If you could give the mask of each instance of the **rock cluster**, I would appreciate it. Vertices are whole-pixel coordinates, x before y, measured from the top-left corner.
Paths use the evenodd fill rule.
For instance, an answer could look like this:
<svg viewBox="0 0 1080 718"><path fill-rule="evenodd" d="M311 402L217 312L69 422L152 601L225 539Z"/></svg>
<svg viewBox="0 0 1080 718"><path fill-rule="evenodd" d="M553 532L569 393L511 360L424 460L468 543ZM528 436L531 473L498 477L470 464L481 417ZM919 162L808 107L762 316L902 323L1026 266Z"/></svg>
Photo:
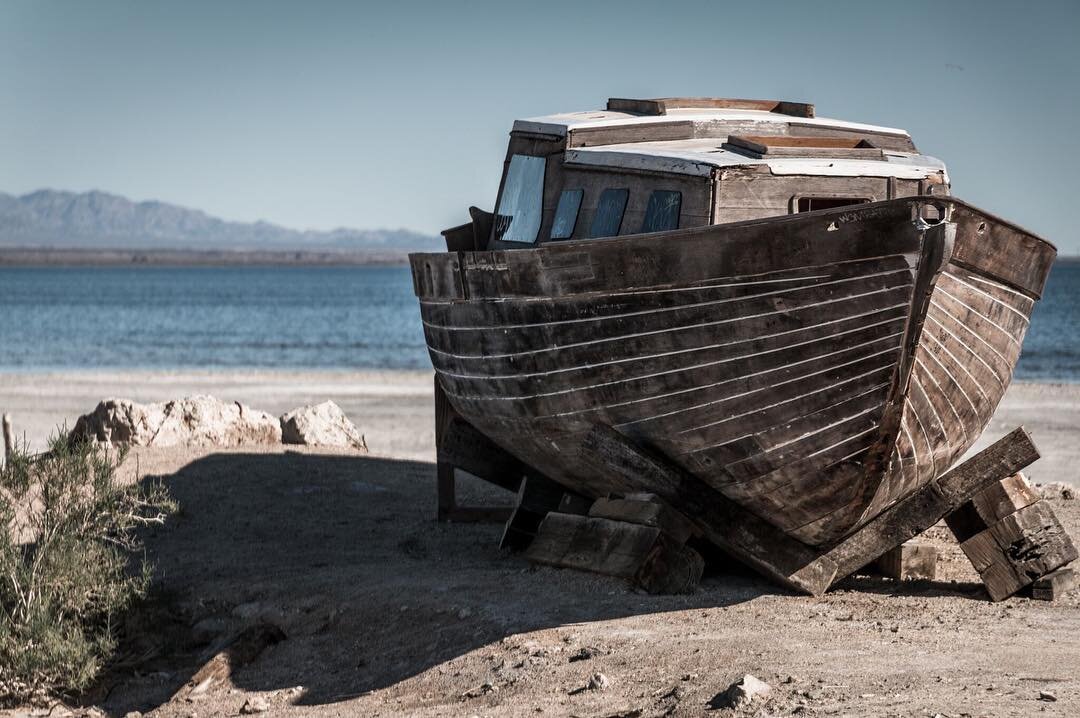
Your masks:
<svg viewBox="0 0 1080 718"><path fill-rule="evenodd" d="M281 430L279 421L267 413L251 409L237 402L225 402L210 396L201 395L160 403L142 404L122 399L110 399L100 402L94 411L79 418L71 435L71 439L89 439L105 443L160 447L186 446L203 447L209 446L226 447L255 444L281 443Z"/></svg>
<svg viewBox="0 0 1080 718"><path fill-rule="evenodd" d="M166 402L143 404L124 399L110 399L100 402L93 412L79 417L70 436L71 441L88 440L114 445L157 447L232 447L257 444L295 444L352 448L367 452L366 440L340 408L331 401L295 409L278 418L236 402L226 402L210 396L201 395Z"/></svg>

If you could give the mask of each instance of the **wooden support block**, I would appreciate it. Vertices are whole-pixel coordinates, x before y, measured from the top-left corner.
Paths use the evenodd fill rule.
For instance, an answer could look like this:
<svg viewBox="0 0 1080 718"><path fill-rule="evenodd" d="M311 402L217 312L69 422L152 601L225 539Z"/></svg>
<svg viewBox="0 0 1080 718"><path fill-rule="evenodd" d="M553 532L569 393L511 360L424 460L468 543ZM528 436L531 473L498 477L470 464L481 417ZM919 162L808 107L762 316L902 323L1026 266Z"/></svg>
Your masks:
<svg viewBox="0 0 1080 718"><path fill-rule="evenodd" d="M492 441L463 419L454 417L446 427L440 439L437 449L438 463L449 464L470 474L509 491L517 491L522 478L527 471L527 467Z"/></svg>
<svg viewBox="0 0 1080 718"><path fill-rule="evenodd" d="M997 601L1007 598L1038 579L1076 559L1078 555L1076 548L1046 501L1038 501L1005 517L986 529L961 543L962 549L980 575L992 600Z"/></svg>
<svg viewBox="0 0 1080 718"><path fill-rule="evenodd" d="M685 543L693 533L693 527L687 518L673 509L668 504L652 494L634 494L632 498L602 498L595 501L587 512L589 516L622 521L660 528L675 542L679 544Z"/></svg>
<svg viewBox="0 0 1080 718"><path fill-rule="evenodd" d="M1078 585L1078 578L1076 572L1071 568L1062 568L1045 575L1032 583L1031 594L1032 599L1051 601L1059 599Z"/></svg>
<svg viewBox="0 0 1080 718"><path fill-rule="evenodd" d="M676 593L691 590L700 579L704 562L693 549L678 545L666 538L659 528L613 520L552 512L543 519L535 538L525 551L526 558L536 563L588 571L629 580L654 593Z"/></svg>
<svg viewBox="0 0 1080 718"><path fill-rule="evenodd" d="M1009 515L1038 501L1040 497L1021 471L1002 480L991 484L962 505L955 511L945 517L946 523L959 542L963 542Z"/></svg>
<svg viewBox="0 0 1080 718"><path fill-rule="evenodd" d="M436 376L434 388L436 428L436 520L462 522L504 522L511 513L510 507L462 507L457 505L456 488L456 472L458 468L510 491L517 491L525 468L517 459L501 449L459 416L450 404Z"/></svg>
<svg viewBox="0 0 1080 718"><path fill-rule="evenodd" d="M800 542L726 497L698 478L676 466L666 459L643 450L613 428L597 424L583 442L582 460L605 472L609 481L622 484L623 494L646 491L654 492L686 516L706 539L738 560L750 566L775 582L797 591L818 595L825 591L835 576L835 564L816 550Z"/></svg>
<svg viewBox="0 0 1080 718"><path fill-rule="evenodd" d="M508 519L500 543L500 547L512 550L522 550L533 540L544 517L550 512L582 514L587 512L589 500L565 490L562 486L542 476L530 474L521 481L516 505ZM564 508L579 509L584 506L585 510L563 510Z"/></svg>
<svg viewBox="0 0 1080 718"><path fill-rule="evenodd" d="M1015 473L1039 459L1039 454L1026 429L1020 427L987 448L895 504L836 545L824 555L835 563L837 580L876 560L887 551L920 534L951 513L989 485Z"/></svg>
<svg viewBox="0 0 1080 718"><path fill-rule="evenodd" d="M582 460L607 473L610 480L622 482L626 491L654 491L685 515L710 542L783 586L814 595L820 595L836 580L848 576L895 547L925 531L989 485L1028 466L1040 456L1028 433L1021 427L886 510L827 551L820 551L801 543L661 457L647 453L611 427L595 426L585 438Z"/></svg>
<svg viewBox="0 0 1080 718"><path fill-rule="evenodd" d="M697 551L682 544L678 544L662 531L656 545L643 563L634 579L636 584L653 594L679 594L691 592L699 583L704 570L704 559Z"/></svg>
<svg viewBox="0 0 1080 718"><path fill-rule="evenodd" d="M559 504L558 512L563 513L586 515L589 513L593 500L587 497L571 492L565 492Z"/></svg>
<svg viewBox="0 0 1080 718"><path fill-rule="evenodd" d="M928 544L909 541L888 551L878 559L876 565L878 569L884 576L898 580L924 579L933 580L936 576L936 566L938 554L937 548Z"/></svg>

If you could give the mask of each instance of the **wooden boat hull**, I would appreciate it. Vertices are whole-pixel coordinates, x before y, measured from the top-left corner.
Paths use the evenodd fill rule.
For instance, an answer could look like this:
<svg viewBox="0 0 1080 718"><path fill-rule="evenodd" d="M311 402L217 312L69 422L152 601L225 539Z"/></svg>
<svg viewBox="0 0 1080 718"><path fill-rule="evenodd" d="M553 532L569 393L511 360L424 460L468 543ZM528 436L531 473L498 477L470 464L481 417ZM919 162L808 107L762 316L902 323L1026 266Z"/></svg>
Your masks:
<svg viewBox="0 0 1080 718"><path fill-rule="evenodd" d="M854 207L647 235L546 244L532 249L411 255L411 263L432 362L450 403L460 415L521 461L577 492L599 497L613 490L607 479L578 460L584 435L596 424L606 424L665 456L743 506L809 544L827 546L944 471L978 438L1009 382L1030 313L1055 253L1044 241L951 198L907 198ZM929 201L946 219L932 225L918 218Z"/></svg>

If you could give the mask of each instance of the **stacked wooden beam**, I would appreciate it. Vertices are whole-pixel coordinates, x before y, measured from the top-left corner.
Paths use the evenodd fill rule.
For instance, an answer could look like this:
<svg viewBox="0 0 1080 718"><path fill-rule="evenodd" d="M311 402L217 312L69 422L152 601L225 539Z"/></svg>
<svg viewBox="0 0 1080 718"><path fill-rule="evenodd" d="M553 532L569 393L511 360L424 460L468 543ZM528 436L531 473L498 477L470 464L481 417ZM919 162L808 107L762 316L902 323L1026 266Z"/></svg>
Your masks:
<svg viewBox="0 0 1080 718"><path fill-rule="evenodd" d="M1078 558L1077 550L1047 502L1043 501L1021 473L1016 473L984 489L946 518L947 524L960 543L962 549L980 575L992 600L999 602Z"/></svg>
<svg viewBox="0 0 1080 718"><path fill-rule="evenodd" d="M932 580L936 578L936 567L938 555L937 549L930 544L914 541L909 541L888 551L877 560L875 567L882 575L897 580L912 580L919 579Z"/></svg>
<svg viewBox="0 0 1080 718"><path fill-rule="evenodd" d="M699 553L685 543L693 533L691 522L657 497L646 493L619 498L602 498L593 503L587 516L556 512L548 513L541 523L535 538L525 551L526 558L536 563L588 571L625 579L651 593L685 593L696 587L703 572L704 562Z"/></svg>
<svg viewBox="0 0 1080 718"><path fill-rule="evenodd" d="M701 537L785 587L816 595L866 564L873 564L882 574L898 579L935 577L937 550L910 540L944 517L995 602L1030 587L1030 596L1050 601L1075 587L1076 573L1063 567L1077 558L1077 550L1049 507L1018 472L1040 456L1022 427L897 503L840 542L824 550L805 545L715 492L707 491L700 480L606 426L596 426L585 441L582 460L604 471L623 494L591 501L552 482L501 449L452 410L436 382L439 512L440 520L497 520L510 514L501 545L514 550L526 549L526 557L538 563L584 570L625 578L653 593L691 591L702 575L703 558L685 543L693 536ZM465 508L456 505L453 470L459 469L519 493L515 509Z"/></svg>

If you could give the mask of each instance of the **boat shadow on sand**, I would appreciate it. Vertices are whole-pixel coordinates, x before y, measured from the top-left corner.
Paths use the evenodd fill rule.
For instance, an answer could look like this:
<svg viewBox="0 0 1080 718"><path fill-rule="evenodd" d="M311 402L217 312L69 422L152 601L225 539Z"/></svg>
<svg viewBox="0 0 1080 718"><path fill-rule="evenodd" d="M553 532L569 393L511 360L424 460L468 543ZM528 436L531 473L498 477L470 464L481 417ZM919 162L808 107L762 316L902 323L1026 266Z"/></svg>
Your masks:
<svg viewBox="0 0 1080 718"><path fill-rule="evenodd" d="M737 567L712 565L697 593L681 596L651 596L635 592L618 580L571 571L531 567L522 557L498 550L501 524L438 524L433 520L434 464L366 457L287 452L283 454L221 453L199 458L173 474L143 479L163 481L182 508L167 526L146 533L147 553L156 570L153 594L124 620L118 661L88 698L115 714L150 709L170 701L229 635L260 620L279 627L287 637L232 674L232 684L248 692L294 689L291 700L299 704L330 704L393 685L501 639L536 630L649 614L716 609L764 597L791 596L791 601L829 601L791 595ZM891 581L861 576L845 580L839 590L931 597L981 594L975 584ZM458 492L471 504L507 504L513 496L483 483L465 481Z"/></svg>

